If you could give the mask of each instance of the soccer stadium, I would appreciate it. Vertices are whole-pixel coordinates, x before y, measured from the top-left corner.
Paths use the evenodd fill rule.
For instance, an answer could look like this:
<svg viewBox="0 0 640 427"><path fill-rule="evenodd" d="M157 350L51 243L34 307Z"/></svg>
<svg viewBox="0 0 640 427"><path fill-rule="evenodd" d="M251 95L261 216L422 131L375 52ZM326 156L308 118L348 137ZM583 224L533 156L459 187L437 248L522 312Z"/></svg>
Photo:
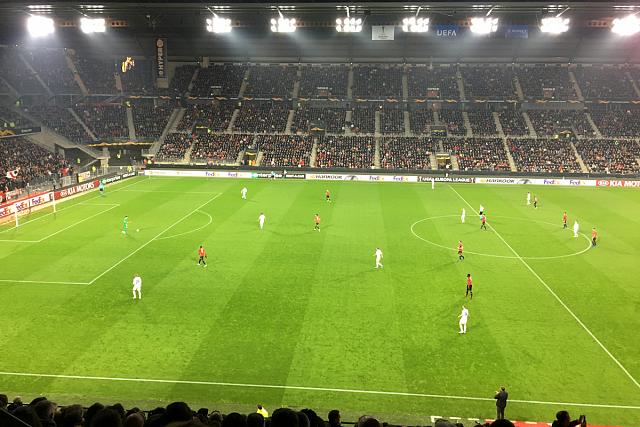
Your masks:
<svg viewBox="0 0 640 427"><path fill-rule="evenodd" d="M587 427L640 427L640 5L637 1L505 2L435 1L289 1L17 1L0 1L0 323L0 427L383 427Z"/></svg>

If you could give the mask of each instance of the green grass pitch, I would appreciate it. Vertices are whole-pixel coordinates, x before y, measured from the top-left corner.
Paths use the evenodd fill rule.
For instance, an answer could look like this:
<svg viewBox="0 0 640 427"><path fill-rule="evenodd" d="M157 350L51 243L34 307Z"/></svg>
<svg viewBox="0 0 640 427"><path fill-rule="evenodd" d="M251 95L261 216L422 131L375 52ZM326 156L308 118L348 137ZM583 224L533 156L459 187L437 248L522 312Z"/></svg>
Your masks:
<svg viewBox="0 0 640 427"><path fill-rule="evenodd" d="M639 426L640 418L640 332L640 192L633 189L571 188L519 186L437 185L433 192L429 184L140 178L109 186L105 198L94 192L59 205L56 216L44 211L24 218L22 227L0 226L0 323L0 392L28 397L44 394L61 403L123 402L148 407L176 400L223 410L250 411L258 401L271 410L281 405L316 408L320 414L338 407L347 418L369 412L391 422L425 423L430 415L494 417L493 391L502 384L511 392L507 415L511 419L550 421L559 408L586 414L592 424ZM562 212L567 209L570 229L576 217L585 236L575 238L561 226ZM464 303L470 311L467 335L458 334L457 317ZM143 300L132 300L131 279L136 272L143 278ZM201 243L207 249L209 268L197 267L197 248ZM485 206L490 230L480 230L477 210L480 203ZM474 300L464 299L466 273L474 277ZM374 270L376 246L384 250L384 270ZM590 230L595 224L601 237L597 248L589 248ZM466 260L459 261L454 250L459 238L465 244ZM539 209L526 205L526 190L540 198ZM322 232L313 232L313 214L322 215ZM121 233L123 216L130 217L129 236ZM267 215L265 230L258 230L258 214ZM242 186L249 188L248 201L239 197ZM333 203L323 200L326 188L332 191ZM460 224L460 209L466 208L466 224ZM51 376L20 376L12 373L43 374Z"/></svg>

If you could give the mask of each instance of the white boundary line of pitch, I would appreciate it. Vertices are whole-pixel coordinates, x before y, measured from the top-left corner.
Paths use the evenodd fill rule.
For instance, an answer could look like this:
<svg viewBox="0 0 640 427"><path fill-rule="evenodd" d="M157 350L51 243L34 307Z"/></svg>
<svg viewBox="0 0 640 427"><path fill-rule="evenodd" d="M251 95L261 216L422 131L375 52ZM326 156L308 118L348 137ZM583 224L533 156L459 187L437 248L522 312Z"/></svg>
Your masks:
<svg viewBox="0 0 640 427"><path fill-rule="evenodd" d="M158 239L165 233L188 217L194 213L198 211L211 202L219 197L223 193L218 193L213 197L190 212L182 217L172 224L163 230L151 239L120 260L100 274L88 283L90 285L94 283L122 263L154 241Z"/></svg>
<svg viewBox="0 0 640 427"><path fill-rule="evenodd" d="M515 256L535 277L563 307L587 333L601 348L618 366L635 385L640 389L640 384L629 372L592 332L564 302L542 278L537 273L494 228L487 222L488 226L495 234L511 251ZM450 185L449 187L461 200L473 210L473 206Z"/></svg>
<svg viewBox="0 0 640 427"><path fill-rule="evenodd" d="M65 379L80 380L133 382L148 383L177 384L231 387L250 388L257 388L291 390L296 390L318 392L331 392L359 394L414 397L457 400L478 401L494 402L496 400L491 398L467 396L404 392L384 391L351 389L280 385L237 383L206 381L174 380L114 377L70 375L14 372L0 372L0 376L10 376ZM565 406L640 410L640 406L628 405L599 404L568 402L554 402L535 400L508 399L510 403L517 403L543 405Z"/></svg>

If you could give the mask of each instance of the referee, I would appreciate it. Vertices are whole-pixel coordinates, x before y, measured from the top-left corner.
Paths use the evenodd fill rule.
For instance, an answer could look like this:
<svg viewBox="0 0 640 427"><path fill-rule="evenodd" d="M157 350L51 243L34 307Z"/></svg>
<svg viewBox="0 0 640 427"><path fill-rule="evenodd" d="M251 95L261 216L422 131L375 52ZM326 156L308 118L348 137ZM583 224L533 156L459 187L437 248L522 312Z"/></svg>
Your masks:
<svg viewBox="0 0 640 427"><path fill-rule="evenodd" d="M494 399L496 399L497 417L496 419L504 419L504 414L506 406L507 406L508 394L506 391L504 386L501 386L499 391L496 392Z"/></svg>

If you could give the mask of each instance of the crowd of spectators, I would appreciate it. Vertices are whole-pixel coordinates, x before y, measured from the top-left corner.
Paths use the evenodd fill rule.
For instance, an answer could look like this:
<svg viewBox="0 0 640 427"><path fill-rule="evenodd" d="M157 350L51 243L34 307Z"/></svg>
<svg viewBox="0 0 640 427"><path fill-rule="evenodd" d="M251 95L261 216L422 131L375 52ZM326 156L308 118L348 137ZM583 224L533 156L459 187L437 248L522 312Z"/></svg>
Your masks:
<svg viewBox="0 0 640 427"><path fill-rule="evenodd" d="M299 97L324 98L338 97L345 98L348 92L348 82L349 68L344 65L306 65L301 67L301 75Z"/></svg>
<svg viewBox="0 0 640 427"><path fill-rule="evenodd" d="M153 64L151 61L142 59L135 59L135 66L132 67L125 72L120 69L120 77L124 94L129 95L150 95L155 94L155 85L153 79Z"/></svg>
<svg viewBox="0 0 640 427"><path fill-rule="evenodd" d="M431 170L431 162L430 157L431 153L435 151L435 144L430 138L408 137L385 137L380 140L380 166L384 169L398 169L427 170Z"/></svg>
<svg viewBox="0 0 640 427"><path fill-rule="evenodd" d="M318 140L316 158L316 166L320 168L329 168L333 167L344 168L370 168L374 165L375 147L375 139L371 137L337 136L326 136Z"/></svg>
<svg viewBox="0 0 640 427"><path fill-rule="evenodd" d="M519 111L509 110L504 110L499 113L499 118L503 131L504 135L509 136L529 136L529 130L527 125L524 119L523 113Z"/></svg>
<svg viewBox="0 0 640 427"><path fill-rule="evenodd" d="M79 104L74 107L75 111L97 138L113 139L118 138L128 138L129 136L126 114L125 108L121 105L107 104Z"/></svg>
<svg viewBox="0 0 640 427"><path fill-rule="evenodd" d="M474 136L493 136L498 134L498 133L493 115L491 111L480 110L482 111L468 111L467 113L469 120L472 132Z"/></svg>
<svg viewBox="0 0 640 427"><path fill-rule="evenodd" d="M604 137L638 137L640 134L640 109L636 108L630 109L617 109L599 108L595 107L590 110L591 117L599 130Z"/></svg>
<svg viewBox="0 0 640 427"><path fill-rule="evenodd" d="M167 102L163 102L157 99L143 99L132 102L132 110L136 136L138 139L151 140L158 139L164 130L173 111L173 105Z"/></svg>
<svg viewBox="0 0 640 427"><path fill-rule="evenodd" d="M385 97L398 98L402 98L402 92L403 68L400 66L392 65L384 66L361 65L353 67L353 97L373 99Z"/></svg>
<svg viewBox="0 0 640 427"><path fill-rule="evenodd" d="M72 72L67 62L65 50L59 49L46 49L42 49L30 50L24 51L23 55L33 67L44 82L55 94L75 94L81 91L75 80Z"/></svg>
<svg viewBox="0 0 640 427"><path fill-rule="evenodd" d="M537 135L543 137L552 137L562 132L570 131L578 136L593 136L594 132L590 124L584 111L570 110L529 110L527 113L533 125Z"/></svg>
<svg viewBox="0 0 640 427"><path fill-rule="evenodd" d="M261 165L266 166L304 167L310 165L310 159L313 146L313 141L310 136L288 135L266 135L257 137L258 148L263 154Z"/></svg>
<svg viewBox="0 0 640 427"><path fill-rule="evenodd" d="M380 109L380 129L381 133L386 134L404 134L405 130L404 119L404 111L400 108L394 108L389 107Z"/></svg>
<svg viewBox="0 0 640 427"><path fill-rule="evenodd" d="M481 139L475 138L453 139L449 138L442 141L444 149L456 155L458 161L459 169L463 171L509 171L510 167L504 145L502 140L497 138L493 139Z"/></svg>
<svg viewBox="0 0 640 427"><path fill-rule="evenodd" d="M595 173L636 174L640 173L640 144L635 141L608 139L575 140L574 144L584 163L591 173Z"/></svg>
<svg viewBox="0 0 640 427"><path fill-rule="evenodd" d="M206 68L200 68L191 91L191 96L202 97L222 96L229 97L238 97L247 68L247 65L225 63L223 64L213 64Z"/></svg>
<svg viewBox="0 0 640 427"><path fill-rule="evenodd" d="M25 108L26 112L31 114L37 119L43 122L49 128L53 131L65 137L73 142L79 143L83 143L91 141L91 137L89 136L84 128L69 111L68 109L62 106L38 104L35 104Z"/></svg>
<svg viewBox="0 0 640 427"><path fill-rule="evenodd" d="M33 125L30 121L6 107L0 106L0 128L20 128L29 127Z"/></svg>
<svg viewBox="0 0 640 427"><path fill-rule="evenodd" d="M526 99L530 99L541 100L545 99L552 100L573 100L577 98L573 85L570 79L567 67L559 64L531 64L529 65L521 65L516 70L517 77L521 87L523 94Z"/></svg>
<svg viewBox="0 0 640 427"><path fill-rule="evenodd" d="M158 89L158 93L176 97L185 94L188 90L189 85L197 68L197 65L192 65L189 64L185 65L181 65L175 68L173 76L167 89Z"/></svg>
<svg viewBox="0 0 640 427"><path fill-rule="evenodd" d="M109 60L97 57L88 57L77 54L74 57L76 68L82 80L88 91L92 94L112 94L116 93L115 76L120 65L114 60Z"/></svg>
<svg viewBox="0 0 640 427"><path fill-rule="evenodd" d="M591 66L577 65L573 71L584 98L590 100L594 99L619 100L637 99L632 83L626 73L627 69L612 65L595 65Z"/></svg>
<svg viewBox="0 0 640 427"><path fill-rule="evenodd" d="M419 108L421 109L410 110L410 123L411 131L415 134L430 134L430 128L435 124L433 111L429 108Z"/></svg>
<svg viewBox="0 0 640 427"><path fill-rule="evenodd" d="M508 65L467 65L460 68L464 83L465 93L467 99L516 99L517 97L515 86L514 73L512 67Z"/></svg>
<svg viewBox="0 0 640 427"><path fill-rule="evenodd" d="M193 136L194 145L191 154L191 160L195 162L201 161L205 161L209 164L226 164L235 163L240 152L246 149L252 143L254 136L245 134L205 134Z"/></svg>
<svg viewBox="0 0 640 427"><path fill-rule="evenodd" d="M276 97L291 98L293 93L294 85L298 78L297 76L298 68L292 65L285 64L283 65L255 65L250 68L246 89L244 94L247 96L262 97Z"/></svg>
<svg viewBox="0 0 640 427"><path fill-rule="evenodd" d="M439 111L439 115L440 121L442 125L446 126L448 135L453 136L463 136L467 134L467 130L464 124L464 119L461 111L454 109L443 109Z"/></svg>
<svg viewBox="0 0 640 427"><path fill-rule="evenodd" d="M460 99L455 66L435 66L431 67L425 66L411 66L406 69L409 96L413 98L444 99L451 99L456 100Z"/></svg>
<svg viewBox="0 0 640 427"><path fill-rule="evenodd" d="M307 133L310 129L313 122L323 123L326 132L339 134L344 133L346 114L346 110L339 108L331 108L301 106L295 110L291 130L294 134L300 132Z"/></svg>
<svg viewBox="0 0 640 427"><path fill-rule="evenodd" d="M568 141L560 139L515 139L513 140L508 140L509 149L518 170L522 172L543 173L580 173L581 171L574 152Z"/></svg>
<svg viewBox="0 0 640 427"><path fill-rule="evenodd" d="M22 95L29 94L42 94L45 92L44 88L36 78L35 74L29 69L28 69L16 50L7 48L0 48L0 75L17 91Z"/></svg>
<svg viewBox="0 0 640 427"><path fill-rule="evenodd" d="M28 140L22 137L0 139L0 191L8 191L24 187L28 185L33 185L43 181L52 179L56 175L61 175L63 169L69 167L64 158L28 141ZM16 179L11 179L6 176L7 172L16 170L18 168L18 174Z"/></svg>
<svg viewBox="0 0 640 427"><path fill-rule="evenodd" d="M189 134L179 133L171 133L166 136L156 155L156 159L168 161L180 161L184 159L186 153L193 141L193 136Z"/></svg>
<svg viewBox="0 0 640 427"><path fill-rule="evenodd" d="M235 103L231 101L215 101L205 104L191 104L186 107L186 111L177 126L177 131L193 131L196 126L201 127L205 127L211 131L226 131L229 125L235 108Z"/></svg>
<svg viewBox="0 0 640 427"><path fill-rule="evenodd" d="M237 117L234 124L234 129L242 132L269 133L284 132L286 127L289 111L289 104L282 101L251 101L242 103Z"/></svg>
<svg viewBox="0 0 640 427"><path fill-rule="evenodd" d="M376 109L380 107L372 104L360 104L352 107L351 124L350 126L353 133L374 134L375 130L375 115Z"/></svg>

